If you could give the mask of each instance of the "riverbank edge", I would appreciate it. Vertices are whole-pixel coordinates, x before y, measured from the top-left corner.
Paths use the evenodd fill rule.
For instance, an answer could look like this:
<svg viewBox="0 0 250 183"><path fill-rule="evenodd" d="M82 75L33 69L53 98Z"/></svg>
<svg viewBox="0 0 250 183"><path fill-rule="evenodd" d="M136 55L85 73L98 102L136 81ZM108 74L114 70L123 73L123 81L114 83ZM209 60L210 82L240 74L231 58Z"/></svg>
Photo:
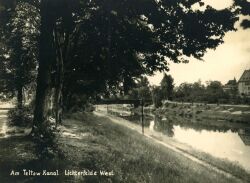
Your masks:
<svg viewBox="0 0 250 183"><path fill-rule="evenodd" d="M160 133L151 131L147 128L145 128L144 131L144 136L148 138L149 138L155 142L164 146L176 152L181 154L186 157L208 168L212 169L218 173L223 174L228 177L230 177L246 181L250 181L250 172L248 172L242 167L234 162L229 161L226 159L217 158L210 155L204 152L199 151L186 144L177 141L171 138L167 137L166 137ZM133 123L120 117L95 111L94 114L98 116L106 117L113 122L117 124L121 125L138 132L140 135L141 133L141 126ZM130 123L129 125L127 124Z"/></svg>
<svg viewBox="0 0 250 183"><path fill-rule="evenodd" d="M206 120L210 120L227 122L231 123L240 124L250 125L250 106L246 105L221 105L217 104L187 103L169 102L165 102L161 107L153 109L150 106L149 108L145 108L145 111L151 111L153 110L155 114L163 116L170 115L198 121Z"/></svg>
<svg viewBox="0 0 250 183"><path fill-rule="evenodd" d="M146 138L126 127L112 123L107 117L99 117L90 113L86 114L72 114L69 118L64 120L64 129L72 133L66 133L66 137L63 133L59 133L59 146L64 152L64 158L60 160L49 160L41 162L37 160L32 151L33 143L26 138L18 137L18 147L10 138L2 139L1 144L7 145L6 148L2 148L0 152L3 151L0 155L7 158L1 159L0 169L9 172L6 168L9 167L9 169L16 167L29 169L29 166L38 166L35 168L46 168L78 170L86 168L96 170L103 169L114 170L116 174L114 177L101 177L95 176L81 177L78 182L122 182L149 182L166 182L167 179L170 182L208 182L212 181L219 182L247 182L247 181L237 179L220 174L189 160L182 156L167 149L161 145L155 143L151 140ZM34 177L34 182L38 182L42 180L45 182L50 182L54 180L54 182L62 181L66 177L58 177L60 179L53 179L57 177ZM13 179L17 182L21 182L31 177L22 177L25 179L20 179L17 177L13 177L10 179L5 177L4 182L14 182ZM68 177L69 182L74 178ZM0 181L2 175L0 171ZM83 138L78 139L79 135ZM14 152L13 147L17 148ZM26 139L25 143L22 142ZM206 179L206 181L201 180Z"/></svg>

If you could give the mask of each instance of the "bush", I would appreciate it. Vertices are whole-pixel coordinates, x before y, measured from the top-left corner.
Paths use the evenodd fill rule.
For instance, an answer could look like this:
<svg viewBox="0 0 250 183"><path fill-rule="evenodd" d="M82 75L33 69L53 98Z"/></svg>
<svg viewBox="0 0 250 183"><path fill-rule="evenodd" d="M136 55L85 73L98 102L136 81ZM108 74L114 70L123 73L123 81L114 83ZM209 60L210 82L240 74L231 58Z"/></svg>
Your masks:
<svg viewBox="0 0 250 183"><path fill-rule="evenodd" d="M14 108L9 110L8 115L8 120L10 124L10 125L15 126L26 127L31 126L32 122L32 117L33 119L31 109L28 107L23 107L22 109Z"/></svg>
<svg viewBox="0 0 250 183"><path fill-rule="evenodd" d="M62 152L59 150L57 141L58 141L57 137L58 131L56 128L56 125L54 120L52 119L49 120L44 122L40 128L34 127L33 131L31 134L32 138L33 136L33 141L34 141L36 145L35 147L37 156L40 158L38 159L52 159L62 155Z"/></svg>
<svg viewBox="0 0 250 183"><path fill-rule="evenodd" d="M90 112L94 111L94 106L92 105L90 100L88 96L86 95L73 95L71 99L68 103L69 104L63 104L67 106L64 110L67 112L81 112L85 111Z"/></svg>

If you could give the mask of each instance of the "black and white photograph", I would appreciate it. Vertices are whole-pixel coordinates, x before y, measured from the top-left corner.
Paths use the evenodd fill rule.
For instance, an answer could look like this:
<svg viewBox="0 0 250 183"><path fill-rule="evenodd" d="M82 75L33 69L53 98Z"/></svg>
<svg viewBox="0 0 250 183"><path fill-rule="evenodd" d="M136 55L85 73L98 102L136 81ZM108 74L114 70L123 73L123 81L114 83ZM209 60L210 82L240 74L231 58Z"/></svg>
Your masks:
<svg viewBox="0 0 250 183"><path fill-rule="evenodd" d="M250 0L0 0L0 183L250 183Z"/></svg>

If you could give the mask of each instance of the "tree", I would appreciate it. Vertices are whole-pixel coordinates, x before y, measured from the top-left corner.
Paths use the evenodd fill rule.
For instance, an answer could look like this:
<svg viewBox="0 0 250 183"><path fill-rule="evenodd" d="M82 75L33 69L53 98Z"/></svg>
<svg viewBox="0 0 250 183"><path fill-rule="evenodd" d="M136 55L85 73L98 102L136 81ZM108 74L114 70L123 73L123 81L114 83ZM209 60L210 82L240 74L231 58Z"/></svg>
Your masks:
<svg viewBox="0 0 250 183"><path fill-rule="evenodd" d="M148 77L142 77L139 79L139 83L137 83L138 89L138 98L141 99L149 101L152 99L151 90L148 79L146 78Z"/></svg>
<svg viewBox="0 0 250 183"><path fill-rule="evenodd" d="M192 92L192 84L188 83L184 82L186 83L182 83L176 88L175 95L176 98L182 101L186 101L189 102L191 101L190 97Z"/></svg>
<svg viewBox="0 0 250 183"><path fill-rule="evenodd" d="M5 80L4 91L10 92L17 93L17 106L20 110L23 105L23 92L25 88L28 88L31 83L33 83L36 76L37 44L37 40L36 40L38 33L37 28L39 21L38 13L36 8L27 3L20 2L16 4L14 12L10 11L8 18L5 19L6 26L2 30L2 42L5 46L5 51L1 53L2 57L3 66L2 75Z"/></svg>
<svg viewBox="0 0 250 183"><path fill-rule="evenodd" d="M198 81L192 84L192 92L190 94L191 96L190 97L192 102L204 102L205 100L205 89L206 89L204 85L201 82L201 80L198 80Z"/></svg>
<svg viewBox="0 0 250 183"><path fill-rule="evenodd" d="M152 99L152 95L151 94L149 82L147 78L148 77L143 76L138 79L137 80L135 83L134 87L131 90L130 88L129 94L129 98L134 99L140 99L147 100L147 101Z"/></svg>
<svg viewBox="0 0 250 183"><path fill-rule="evenodd" d="M55 113L55 118L60 121L61 102L64 95L77 91L78 87L70 87L73 86L80 86L87 81L94 81L89 83L101 87L97 89L104 90L109 87L118 86L123 82L125 92L130 79L134 77L136 78L143 74L153 74L154 71L168 71L168 61L178 63L188 61L187 57L193 57L201 59L207 49L216 48L219 44L223 43L223 38L226 32L234 30L234 23L237 19L236 14L231 8L218 11L209 6L203 11L195 10L191 7L195 4L202 5L199 0L190 1L176 0L165 1L141 0L136 1L128 0L124 0L118 1L112 0L98 1L100 0L85 1L75 0L71 1L63 0L40 0L38 4L41 19L39 31L40 33L38 44L38 69L33 131L40 131L51 114ZM33 4L37 2L31 0L26 2ZM87 87L79 87L85 91Z"/></svg>
<svg viewBox="0 0 250 183"><path fill-rule="evenodd" d="M78 6L86 10L87 14L78 11L79 8L72 8L59 12L59 17L54 10L64 10L61 6L58 9L58 4L64 4L61 2L59 3L43 0L41 2L41 26L39 68L38 75L36 106L34 118L34 122L38 124L43 122L47 115L45 104L49 99L51 85L50 80L51 64L55 59L53 53L53 32L55 25L55 21L60 18L71 21L73 13L80 17L79 31L79 41L76 45L77 47L72 54L79 61L72 64L71 59L67 65L71 66L69 77L73 71L77 75L83 71L82 67L75 67L75 63L95 63L96 67L100 68L101 76L106 79L107 83L110 85L117 83L127 77L129 78L142 73L152 73L157 70L163 70L167 69L167 63L170 59L175 62L187 61L181 56L193 56L200 59L204 54L207 48L214 48L223 42L222 38L227 31L234 30L233 24L237 19L230 9L218 11L208 6L204 12L192 10L191 6L199 1L190 2L182 1L161 1L157 2L148 0L149 1L121 1L118 2L111 0L103 2L97 1L92 1L86 4L89 6ZM67 35L75 35L74 28L68 31ZM67 61L61 59L61 65L65 65ZM70 42L66 41L61 44L65 46ZM67 3L65 7L72 7ZM62 80L56 83L63 83ZM86 15L90 18L85 19ZM44 43L46 39L46 48ZM80 51L80 50L87 50L84 52Z"/></svg>
<svg viewBox="0 0 250 183"><path fill-rule="evenodd" d="M8 81L10 80L11 76L9 66L9 59L7 43L8 35L5 34L9 32L9 30L7 26L5 26L9 23L12 14L11 11L7 11L14 9L14 1L0 0L0 45L0 56L1 68L0 72L1 78L1 92L6 93L4 94L11 93L12 96L14 92L14 90L12 86L11 88Z"/></svg>
<svg viewBox="0 0 250 183"><path fill-rule="evenodd" d="M36 76L37 58L37 40L38 32L37 30L39 19L37 10L33 7L32 7L27 3L18 3L16 7L15 13L13 15L11 19L10 26L11 31L10 34L10 38L7 44L10 50L9 52L10 56L10 66L13 82L11 82L15 88L17 92L17 107L21 109L23 105L23 92L26 87L27 89L29 85L34 82Z"/></svg>
<svg viewBox="0 0 250 183"><path fill-rule="evenodd" d="M239 10L242 15L246 16L250 16L250 2L246 0L235 0L235 5L239 7ZM245 29L250 28L250 22L249 18L244 18L242 22L241 21L241 26Z"/></svg>
<svg viewBox="0 0 250 183"><path fill-rule="evenodd" d="M162 95L161 88L158 86L153 86L152 91L152 97L153 103L155 108L157 108L161 106L162 106Z"/></svg>
<svg viewBox="0 0 250 183"><path fill-rule="evenodd" d="M173 94L174 84L174 80L171 75L164 74L164 76L160 84L161 88L162 96L164 100L172 100Z"/></svg>
<svg viewBox="0 0 250 183"><path fill-rule="evenodd" d="M227 96L224 91L222 85L220 81L208 81L207 84L205 96L206 96L207 102L212 103L218 103L222 100L226 98L227 98Z"/></svg>
<svg viewBox="0 0 250 183"><path fill-rule="evenodd" d="M46 127L46 123L52 110L53 104L51 100L53 83L52 82L52 76L53 70L52 65L60 66L59 62L55 64L56 60L56 54L55 56L56 51L54 45L54 38L57 42L55 31L56 19L59 18L58 15L59 11L58 6L59 2L56 1L42 0L40 4L40 9L41 23L40 27L39 48L39 57L38 55L39 64L37 80L37 87L36 92L35 105L32 134L38 136L43 132ZM61 84L59 80L59 84ZM59 51L61 54L60 50Z"/></svg>

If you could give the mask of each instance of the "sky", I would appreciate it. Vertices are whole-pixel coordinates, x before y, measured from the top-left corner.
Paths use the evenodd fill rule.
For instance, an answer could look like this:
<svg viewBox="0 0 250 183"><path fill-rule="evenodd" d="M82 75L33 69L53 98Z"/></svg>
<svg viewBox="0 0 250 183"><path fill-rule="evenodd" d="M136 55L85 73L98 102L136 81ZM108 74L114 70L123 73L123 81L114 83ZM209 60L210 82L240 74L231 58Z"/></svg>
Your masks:
<svg viewBox="0 0 250 183"><path fill-rule="evenodd" d="M174 82L176 86L184 82L192 83L200 79L204 83L210 80L216 80L221 81L223 85L229 80L234 79L234 76L238 81L244 70L250 69L250 29L244 30L239 26L239 22L235 26L238 30L235 32L229 32L225 35L224 39L224 43L216 48L216 50L208 50L204 56L203 61L192 59L191 58L189 64L178 64L170 63L170 70L167 74L171 74L174 79ZM222 9L231 5L233 0L204 0L205 3L210 5L217 9ZM149 77L150 84L155 85L159 85L160 82L163 76L164 75L160 73L156 73L153 77Z"/></svg>

